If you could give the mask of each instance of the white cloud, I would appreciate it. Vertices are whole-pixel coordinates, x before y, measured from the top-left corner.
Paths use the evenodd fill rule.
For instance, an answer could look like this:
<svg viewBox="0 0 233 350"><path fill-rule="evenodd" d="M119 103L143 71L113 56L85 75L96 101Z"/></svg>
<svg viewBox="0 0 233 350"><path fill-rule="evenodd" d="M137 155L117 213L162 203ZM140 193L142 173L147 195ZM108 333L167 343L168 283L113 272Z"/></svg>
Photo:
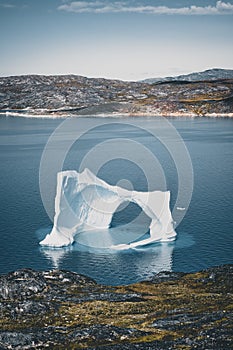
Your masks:
<svg viewBox="0 0 233 350"><path fill-rule="evenodd" d="M2 3L1 2L0 7L5 8L10 8L8 9L15 8L15 5L12 4Z"/></svg>
<svg viewBox="0 0 233 350"><path fill-rule="evenodd" d="M173 14L182 15L218 15L233 14L233 4L229 2L217 1L215 6L207 5L209 6L198 6L194 5L187 7L182 7L174 8L176 7L158 6L148 6L144 5L130 6L124 2L112 1L108 2L104 1L74 1L72 2L66 3L58 7L58 9L69 12L82 13L135 13L161 15L175 15Z"/></svg>

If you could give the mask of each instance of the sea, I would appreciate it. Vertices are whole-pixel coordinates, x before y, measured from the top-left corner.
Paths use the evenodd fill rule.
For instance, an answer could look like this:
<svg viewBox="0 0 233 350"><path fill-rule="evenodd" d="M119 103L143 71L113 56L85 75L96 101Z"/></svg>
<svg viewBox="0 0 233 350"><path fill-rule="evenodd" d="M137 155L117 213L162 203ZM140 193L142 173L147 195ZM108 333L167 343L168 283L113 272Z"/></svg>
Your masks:
<svg viewBox="0 0 233 350"><path fill-rule="evenodd" d="M173 118L112 116L60 118L32 118L7 116L1 115L0 120L0 273L4 274L18 269L29 268L40 270L63 269L86 275L104 285L125 285L148 279L157 273L163 271L175 271L190 272L197 271L218 265L233 263L233 118L179 117ZM173 242L159 242L133 249L113 250L105 247L106 232L96 232L96 237L92 235L91 241L97 243L88 245L88 239L82 244L78 240L72 246L60 248L41 247L39 243L52 229L53 222L57 172L63 170L83 171L87 167L100 178L111 184L131 190L147 192L153 190L170 191L171 197L170 206L177 235ZM123 238L126 229L148 235L150 220L136 204L126 202L114 214L108 235L111 239L111 231Z"/></svg>

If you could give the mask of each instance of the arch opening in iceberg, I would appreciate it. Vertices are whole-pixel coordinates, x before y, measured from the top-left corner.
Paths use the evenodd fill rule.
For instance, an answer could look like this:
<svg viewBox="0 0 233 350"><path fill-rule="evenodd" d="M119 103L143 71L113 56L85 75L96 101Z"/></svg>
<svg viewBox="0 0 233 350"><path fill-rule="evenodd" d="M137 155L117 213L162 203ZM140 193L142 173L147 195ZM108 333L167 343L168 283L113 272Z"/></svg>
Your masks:
<svg viewBox="0 0 233 350"><path fill-rule="evenodd" d="M90 170L86 169L81 173L74 171L63 171L58 173L57 180L57 191L55 201L55 208L54 225L52 231L39 243L45 246L60 247L72 244L75 240L80 243L79 236L84 237L92 236L92 242L99 239L99 232L109 229L114 213L121 204L128 201L137 204L151 220L149 228L149 237L135 242L130 235L128 237L123 244L110 241L106 247L116 249L126 249L149 244L158 241L170 241L175 239L176 233L173 227L173 222L170 210L170 191L154 191L148 192L130 191L117 186L113 186L98 178ZM86 241L88 245L88 239Z"/></svg>
<svg viewBox="0 0 233 350"><path fill-rule="evenodd" d="M110 227L111 228L124 225L127 225L131 223L140 224L148 227L148 230L151 222L151 218L147 215L139 205L130 201L126 201L122 203L121 203L113 214L111 222Z"/></svg>

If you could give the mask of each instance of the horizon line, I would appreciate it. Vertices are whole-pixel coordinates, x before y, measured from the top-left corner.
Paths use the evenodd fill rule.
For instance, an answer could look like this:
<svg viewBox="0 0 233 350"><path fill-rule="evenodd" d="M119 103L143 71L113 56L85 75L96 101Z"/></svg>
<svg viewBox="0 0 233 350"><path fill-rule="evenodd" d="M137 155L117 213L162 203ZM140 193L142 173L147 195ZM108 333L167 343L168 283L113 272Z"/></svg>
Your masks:
<svg viewBox="0 0 233 350"><path fill-rule="evenodd" d="M18 77L27 76L48 76L46 77L53 76L77 76L89 79L97 79L114 80L134 82L139 82L144 80L153 79L158 79L171 78L188 75L198 73L203 73L207 71L216 70L232 70L233 72L233 68L224 68L214 67L212 68L208 68L203 70L197 71L191 71L188 73L169 75L165 75L151 76L148 78L136 79L138 80L132 79L111 78L109 78L102 76L88 76L80 74L70 73L59 73L53 74L47 73L49 74L39 73L28 73L16 74L4 75L0 75L0 78Z"/></svg>

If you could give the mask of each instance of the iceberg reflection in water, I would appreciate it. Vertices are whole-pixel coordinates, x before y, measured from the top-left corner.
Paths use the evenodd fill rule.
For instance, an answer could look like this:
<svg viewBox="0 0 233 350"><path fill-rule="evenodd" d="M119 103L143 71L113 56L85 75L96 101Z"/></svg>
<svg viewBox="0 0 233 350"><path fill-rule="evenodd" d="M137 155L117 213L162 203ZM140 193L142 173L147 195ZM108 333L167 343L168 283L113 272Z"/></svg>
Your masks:
<svg viewBox="0 0 233 350"><path fill-rule="evenodd" d="M175 261L178 255L183 255L185 250L195 245L194 237L188 233L181 231L174 242L159 242L140 247L124 250L120 250L92 247L80 244L80 242L74 242L74 244L66 247L57 248L40 246L40 251L42 255L48 262L51 268L57 269L70 270L80 274L84 274L94 279L99 283L114 285L129 284L147 279L162 271L173 271ZM38 239L43 239L47 233L51 231L51 226L46 228L42 228L37 231L37 235ZM126 230L122 226L119 226L103 231L101 235L105 236L112 231L118 232ZM84 233L80 239L85 237Z"/></svg>
<svg viewBox="0 0 233 350"><path fill-rule="evenodd" d="M94 279L99 283L114 285L129 284L147 279L162 271L173 271L174 267L174 251L182 255L183 250L187 249L195 244L194 238L188 233L180 232L177 240L170 242L156 243L141 247L125 250L114 250L93 248L76 243L67 247L59 248L41 247L40 251L44 257L49 263L52 268L58 269L71 270L88 276ZM43 229L43 235L48 232L51 228Z"/></svg>
<svg viewBox="0 0 233 350"><path fill-rule="evenodd" d="M145 247L120 251L116 250L111 251L104 249L99 249L81 246L81 245L74 243L73 246L60 248L49 248L41 247L41 251L45 258L52 264L52 268L70 270L86 275L94 279L99 283L114 285L128 284L150 278L155 274L162 271L172 271L172 255L174 247L174 243L158 243Z"/></svg>
<svg viewBox="0 0 233 350"><path fill-rule="evenodd" d="M75 242L92 247L100 248L119 249L128 249L147 245L156 242L168 242L175 239L176 233L174 230L172 216L170 210L170 191L158 191L146 192L130 191L117 186L112 186L97 177L90 170L86 169L81 173L74 171L66 171L58 173L57 182L57 190L55 202L55 210L54 225L52 231L39 244L43 246L58 247L67 246ZM147 226L146 231L135 228L128 228L126 224L120 231L118 230L106 231L111 225L113 216L118 207L125 202L131 202L137 204L150 219L149 232ZM149 234L145 236L148 230Z"/></svg>

